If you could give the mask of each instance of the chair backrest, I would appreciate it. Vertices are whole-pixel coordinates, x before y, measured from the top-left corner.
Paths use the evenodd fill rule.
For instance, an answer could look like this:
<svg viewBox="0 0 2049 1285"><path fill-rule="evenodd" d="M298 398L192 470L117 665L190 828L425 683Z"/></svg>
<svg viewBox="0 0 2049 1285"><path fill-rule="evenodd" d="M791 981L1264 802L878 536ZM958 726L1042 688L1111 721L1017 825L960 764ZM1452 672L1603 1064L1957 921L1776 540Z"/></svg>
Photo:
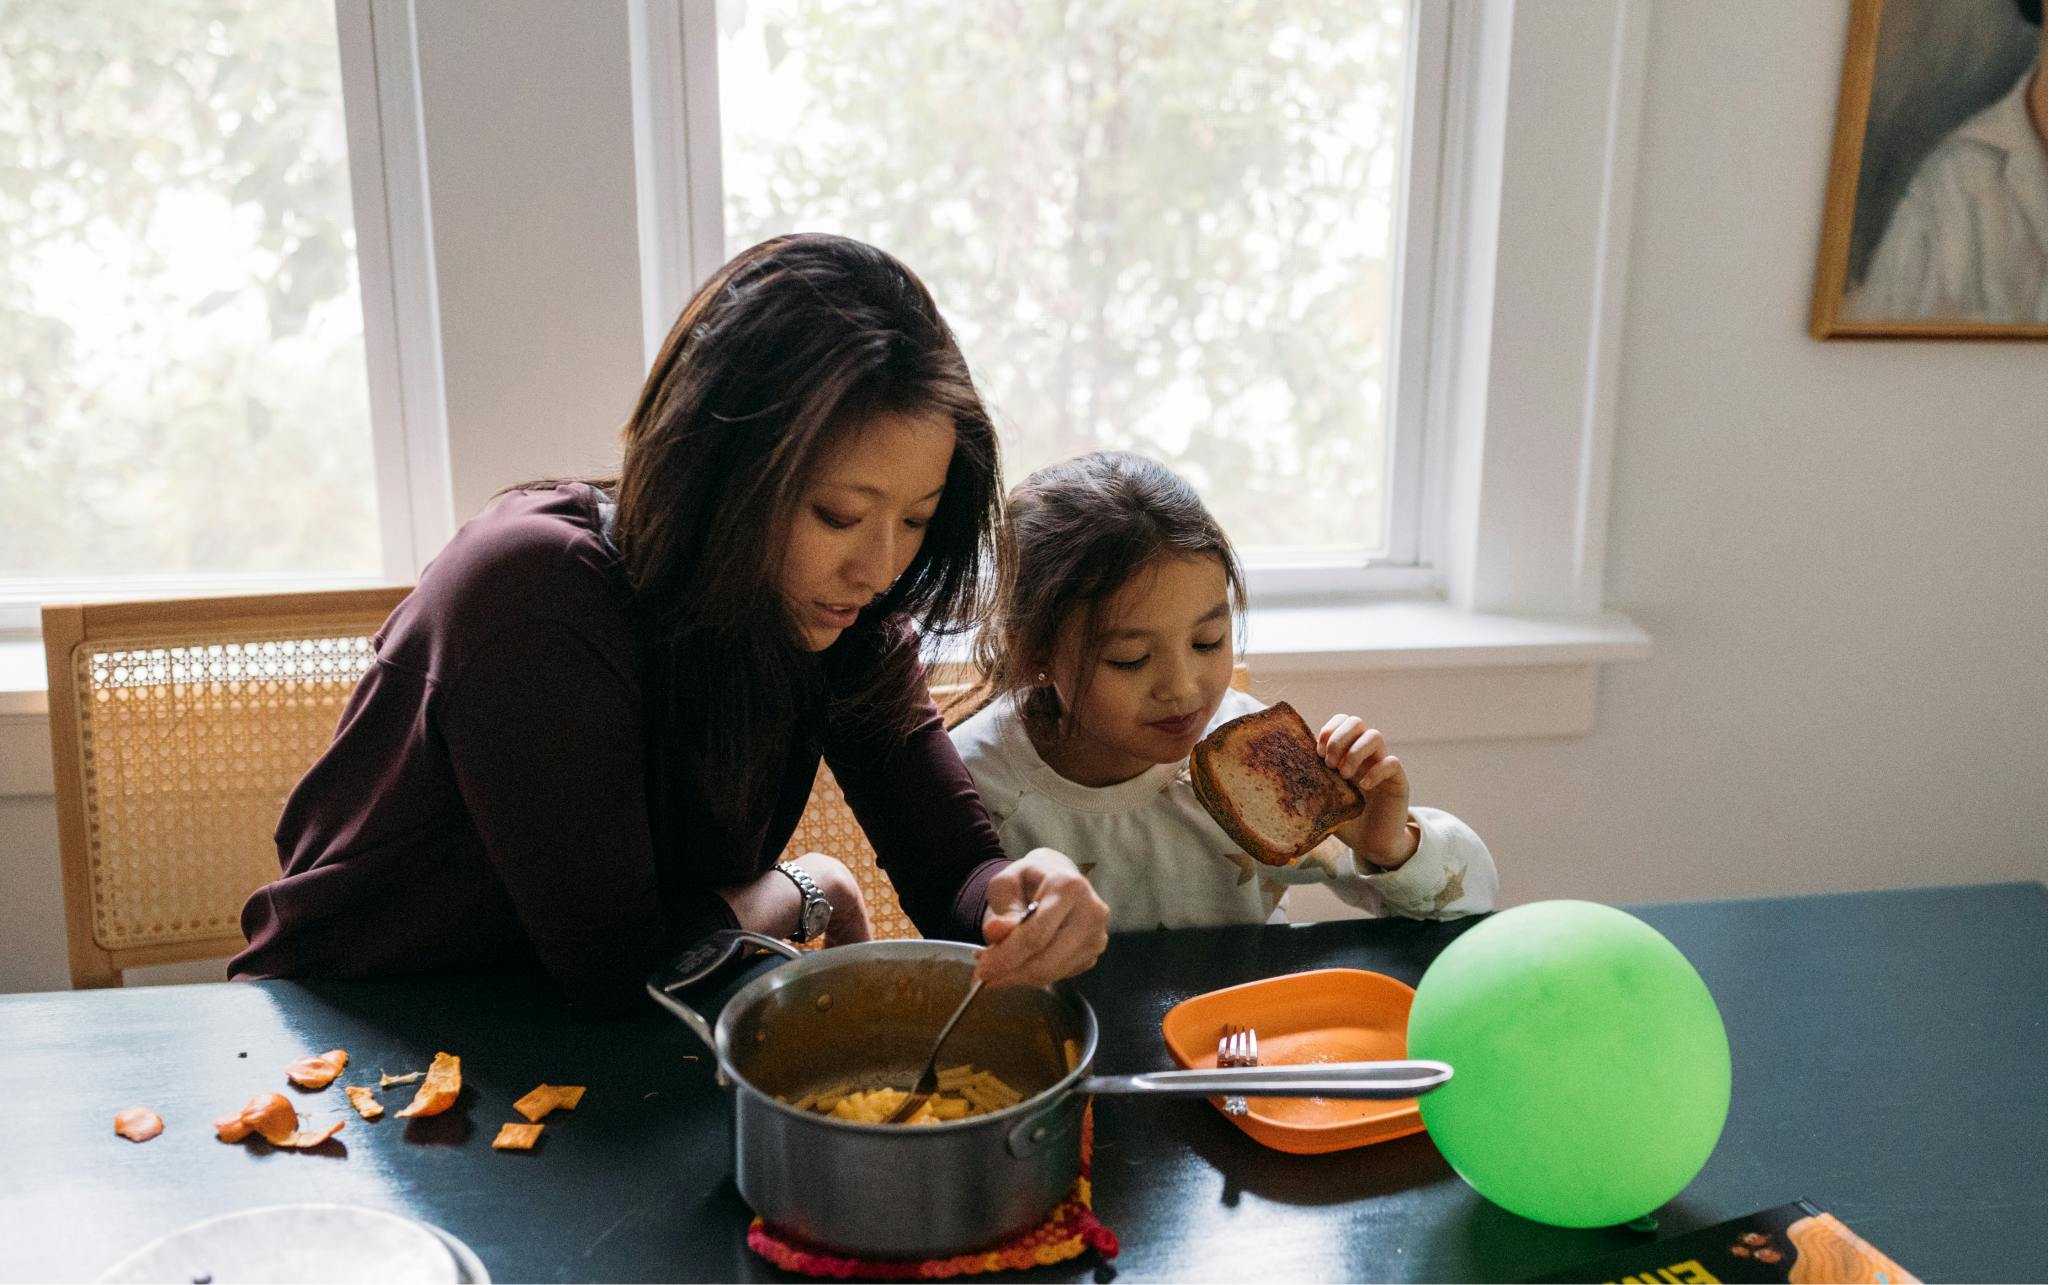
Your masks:
<svg viewBox="0 0 2049 1285"><path fill-rule="evenodd" d="M409 588L363 590L45 607L42 616L49 689L49 712L71 975L77 987L118 986L129 967L226 957L242 948L239 912L249 894L279 873L273 833L286 796L331 740L340 711L371 661L369 640Z"/></svg>
<svg viewBox="0 0 2049 1285"><path fill-rule="evenodd" d="M920 935L901 907L887 875L878 867L875 854L827 766L821 761L807 807L781 859L788 860L814 850L832 855L847 865L862 890L876 938L914 938ZM931 693L949 729L978 712L988 702L977 681L932 684ZM1238 691L1250 691L1249 667L1241 661L1234 666L1229 685Z"/></svg>
<svg viewBox="0 0 2049 1285"><path fill-rule="evenodd" d="M853 873L867 906L875 939L910 939L921 935L904 910L887 875L880 868L874 851L827 764L821 760L805 810L780 860L788 861L813 851L837 857ZM981 705L970 702L975 683L934 684L930 691L949 729L975 712Z"/></svg>
<svg viewBox="0 0 2049 1285"><path fill-rule="evenodd" d="M42 614L70 970L76 987L119 986L125 968L231 956L242 948L240 910L251 892L277 876L275 825L287 795L332 739L339 714L371 660L370 639L409 587L45 607ZM821 762L809 801L784 857L820 850L843 860L860 882L878 938L918 937L828 767ZM950 727L977 711L973 682L934 687ZM1234 669L1231 686L1245 691L1250 676L1242 663Z"/></svg>

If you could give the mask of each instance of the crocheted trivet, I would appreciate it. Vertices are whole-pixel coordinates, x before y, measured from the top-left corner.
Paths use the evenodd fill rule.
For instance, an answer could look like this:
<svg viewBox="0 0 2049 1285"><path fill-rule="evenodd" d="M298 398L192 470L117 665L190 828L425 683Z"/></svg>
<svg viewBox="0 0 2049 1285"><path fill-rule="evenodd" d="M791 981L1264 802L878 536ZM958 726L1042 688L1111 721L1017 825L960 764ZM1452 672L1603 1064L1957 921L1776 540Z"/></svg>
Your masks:
<svg viewBox="0 0 2049 1285"><path fill-rule="evenodd" d="M809 1246L768 1228L758 1216L751 1224L747 1238L748 1248L783 1270L820 1278L871 1280L938 1279L1057 1263L1075 1257L1092 1248L1108 1259L1119 1251L1117 1236L1093 1216L1090 1178L1093 1128L1092 1105L1084 1114L1080 1174L1072 1191L1037 1228L992 1248L942 1259L915 1261L885 1261L846 1256Z"/></svg>

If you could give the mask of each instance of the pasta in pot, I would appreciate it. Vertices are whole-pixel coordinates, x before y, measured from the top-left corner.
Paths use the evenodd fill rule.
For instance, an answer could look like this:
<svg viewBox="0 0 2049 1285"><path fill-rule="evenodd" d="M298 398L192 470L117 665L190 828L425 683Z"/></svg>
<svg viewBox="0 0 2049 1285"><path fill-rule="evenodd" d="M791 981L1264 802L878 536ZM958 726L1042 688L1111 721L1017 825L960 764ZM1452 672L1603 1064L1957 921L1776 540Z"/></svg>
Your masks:
<svg viewBox="0 0 2049 1285"><path fill-rule="evenodd" d="M938 1091L903 1124L922 1125L967 1118L1004 1109L1022 1100L1022 1095L990 1071L976 1071L970 1063L938 1071ZM780 1099L799 1110L814 1112L854 1123L883 1123L910 1096L906 1090L889 1088L857 1090L844 1083L792 1099Z"/></svg>

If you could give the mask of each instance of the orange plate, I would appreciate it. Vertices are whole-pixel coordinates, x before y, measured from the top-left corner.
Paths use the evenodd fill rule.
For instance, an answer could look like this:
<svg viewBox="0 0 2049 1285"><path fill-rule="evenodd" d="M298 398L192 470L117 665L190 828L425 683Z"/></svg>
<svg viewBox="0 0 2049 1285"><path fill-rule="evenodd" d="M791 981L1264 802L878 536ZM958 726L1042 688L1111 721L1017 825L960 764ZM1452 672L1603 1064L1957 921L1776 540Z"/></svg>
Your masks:
<svg viewBox="0 0 2049 1285"><path fill-rule="evenodd" d="M1380 973L1340 968L1298 973L1244 984L1192 997L1167 1011L1161 1029L1170 1054L1184 1068L1215 1067L1217 1042L1225 1025L1236 1023L1256 1030L1261 1065L1406 1058L1406 1029L1414 991L1410 986ZM1330 1152L1404 1136L1424 1130L1416 1100L1355 1100L1252 1098L1248 1116L1224 1116L1257 1141L1279 1150L1301 1154Z"/></svg>

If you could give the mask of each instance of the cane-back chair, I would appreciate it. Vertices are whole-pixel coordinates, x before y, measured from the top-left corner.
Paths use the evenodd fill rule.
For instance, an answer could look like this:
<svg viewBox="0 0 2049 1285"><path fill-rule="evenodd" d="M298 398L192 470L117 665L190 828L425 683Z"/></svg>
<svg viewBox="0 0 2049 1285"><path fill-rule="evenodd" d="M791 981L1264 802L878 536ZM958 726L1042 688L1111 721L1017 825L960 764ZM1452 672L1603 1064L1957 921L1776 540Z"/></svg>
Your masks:
<svg viewBox="0 0 2049 1285"><path fill-rule="evenodd" d="M239 912L250 893L279 873L273 834L284 799L333 737L339 712L370 663L370 638L409 589L400 588L45 607L42 614L70 970L76 987L119 986L128 967L226 957L243 947Z"/></svg>

